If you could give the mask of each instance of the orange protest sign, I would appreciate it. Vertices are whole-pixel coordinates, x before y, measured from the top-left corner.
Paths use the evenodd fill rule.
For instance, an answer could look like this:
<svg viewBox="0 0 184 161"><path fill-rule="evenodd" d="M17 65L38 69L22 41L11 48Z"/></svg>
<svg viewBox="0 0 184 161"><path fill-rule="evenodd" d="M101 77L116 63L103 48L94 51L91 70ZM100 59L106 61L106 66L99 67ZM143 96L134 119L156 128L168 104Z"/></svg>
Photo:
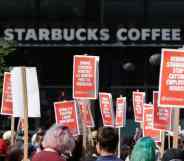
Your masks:
<svg viewBox="0 0 184 161"><path fill-rule="evenodd" d="M75 101L65 101L61 102L55 102L54 105L55 114L56 124L62 124L63 126L67 126L70 130L73 135L75 136L80 134L79 130L78 119L77 110Z"/></svg>
<svg viewBox="0 0 184 161"><path fill-rule="evenodd" d="M144 122L143 125L144 125L143 128L143 134L144 138L145 136L153 138L155 141L156 142L161 142L161 131L156 129L153 129L153 105L149 104L144 104L144 108L143 121Z"/></svg>
<svg viewBox="0 0 184 161"><path fill-rule="evenodd" d="M115 125L117 128L124 127L126 122L126 97L120 97L116 99L116 114Z"/></svg>
<svg viewBox="0 0 184 161"><path fill-rule="evenodd" d="M73 98L76 99L97 99L98 83L98 67L99 57L95 56L77 55L74 56L73 71Z"/></svg>
<svg viewBox="0 0 184 161"><path fill-rule="evenodd" d="M153 101L154 111L153 116L154 114L153 119L153 128L165 131L167 131L171 130L171 114L172 110L171 108L163 107L162 108L158 107L158 93L157 91L153 91Z"/></svg>
<svg viewBox="0 0 184 161"><path fill-rule="evenodd" d="M2 100L1 110L1 114L6 115L12 115L13 113L13 103L11 89L12 91L11 86L11 73L7 72L5 72L4 75L3 87Z"/></svg>
<svg viewBox="0 0 184 161"><path fill-rule="evenodd" d="M134 113L135 121L138 122L142 122L143 120L143 111L145 99L145 92L135 92L134 90L133 95L133 105Z"/></svg>
<svg viewBox="0 0 184 161"><path fill-rule="evenodd" d="M100 109L103 122L103 125L106 126L114 127L114 113L112 103L112 95L109 93L105 93L101 92L99 93Z"/></svg>
<svg viewBox="0 0 184 161"><path fill-rule="evenodd" d="M162 52L162 59L161 63L159 89L158 106L161 107L173 107L184 108L184 52L183 50L169 49L163 49Z"/></svg>

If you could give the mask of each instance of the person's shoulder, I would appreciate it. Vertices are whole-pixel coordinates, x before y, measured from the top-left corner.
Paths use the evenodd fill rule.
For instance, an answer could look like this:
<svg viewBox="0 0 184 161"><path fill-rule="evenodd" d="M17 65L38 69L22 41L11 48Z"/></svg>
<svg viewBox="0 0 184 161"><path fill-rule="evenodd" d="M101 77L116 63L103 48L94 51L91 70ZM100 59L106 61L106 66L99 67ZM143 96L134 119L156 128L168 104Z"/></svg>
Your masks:
<svg viewBox="0 0 184 161"><path fill-rule="evenodd" d="M102 157L100 156L98 156L95 161L103 161Z"/></svg>
<svg viewBox="0 0 184 161"><path fill-rule="evenodd" d="M39 152L33 155L32 161L46 161L44 160L50 161L54 161L52 160L57 161L66 161L56 153L54 152L44 151L40 151L42 152Z"/></svg>
<svg viewBox="0 0 184 161"><path fill-rule="evenodd" d="M100 156L95 160L98 161L112 161L110 160L115 161L124 161L119 158L115 156L106 157L102 157Z"/></svg>
<svg viewBox="0 0 184 161"><path fill-rule="evenodd" d="M5 139L4 141L1 137L0 139L0 144L6 144Z"/></svg>
<svg viewBox="0 0 184 161"><path fill-rule="evenodd" d="M118 157L116 161L123 161L123 160L119 158Z"/></svg>
<svg viewBox="0 0 184 161"><path fill-rule="evenodd" d="M116 161L123 161L123 160L117 157L115 160Z"/></svg>

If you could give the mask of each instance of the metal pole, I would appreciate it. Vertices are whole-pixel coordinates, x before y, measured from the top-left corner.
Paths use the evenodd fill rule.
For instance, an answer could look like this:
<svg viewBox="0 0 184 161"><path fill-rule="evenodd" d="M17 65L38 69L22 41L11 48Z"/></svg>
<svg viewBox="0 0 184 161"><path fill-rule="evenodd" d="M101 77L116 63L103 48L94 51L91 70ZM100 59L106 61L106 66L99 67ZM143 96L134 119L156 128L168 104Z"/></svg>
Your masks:
<svg viewBox="0 0 184 161"><path fill-rule="evenodd" d="M121 153L121 128L119 126L118 131L119 140L118 147L118 156L120 159Z"/></svg>

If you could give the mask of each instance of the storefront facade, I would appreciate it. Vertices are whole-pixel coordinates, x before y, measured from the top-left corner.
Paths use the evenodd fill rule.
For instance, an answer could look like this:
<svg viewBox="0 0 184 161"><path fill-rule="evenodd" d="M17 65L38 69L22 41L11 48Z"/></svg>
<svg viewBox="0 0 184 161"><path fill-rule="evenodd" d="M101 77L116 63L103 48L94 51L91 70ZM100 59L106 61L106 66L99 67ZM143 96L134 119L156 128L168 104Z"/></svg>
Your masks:
<svg viewBox="0 0 184 161"><path fill-rule="evenodd" d="M146 102L152 101L152 91L158 89L159 69L159 65L161 48L181 48L184 43L184 25L183 20L184 14L183 10L184 2L180 0L173 1L169 0L127 0L123 1L117 0L110 0L106 1L102 0L93 0L92 2L85 0L65 1L54 0L50 1L46 0L42 0L14 1L8 1L2 0L0 3L0 36L6 40L14 40L17 44L17 51L6 59L9 66L19 65L36 66L38 70L38 75L40 87L42 109L44 118L41 122L44 122L48 117L48 127L54 120L53 115L53 102L62 99L71 99L72 95L72 69L73 55L78 54L83 54L96 55L100 56L100 90L112 92L114 99L121 94L128 96L128 118L132 119L133 115L131 97L132 90L138 89L147 92ZM94 106L98 106L98 102L94 102Z"/></svg>

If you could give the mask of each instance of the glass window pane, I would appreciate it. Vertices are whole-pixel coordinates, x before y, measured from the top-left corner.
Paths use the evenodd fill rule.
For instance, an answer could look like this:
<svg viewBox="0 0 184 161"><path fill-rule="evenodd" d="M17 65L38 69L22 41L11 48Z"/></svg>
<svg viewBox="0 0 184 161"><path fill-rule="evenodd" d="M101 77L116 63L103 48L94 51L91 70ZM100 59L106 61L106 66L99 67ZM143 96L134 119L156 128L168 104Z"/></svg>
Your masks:
<svg viewBox="0 0 184 161"><path fill-rule="evenodd" d="M18 18L29 17L34 15L34 1L30 0L25 0L27 1L23 0L0 0L0 18L9 18L7 19Z"/></svg>

